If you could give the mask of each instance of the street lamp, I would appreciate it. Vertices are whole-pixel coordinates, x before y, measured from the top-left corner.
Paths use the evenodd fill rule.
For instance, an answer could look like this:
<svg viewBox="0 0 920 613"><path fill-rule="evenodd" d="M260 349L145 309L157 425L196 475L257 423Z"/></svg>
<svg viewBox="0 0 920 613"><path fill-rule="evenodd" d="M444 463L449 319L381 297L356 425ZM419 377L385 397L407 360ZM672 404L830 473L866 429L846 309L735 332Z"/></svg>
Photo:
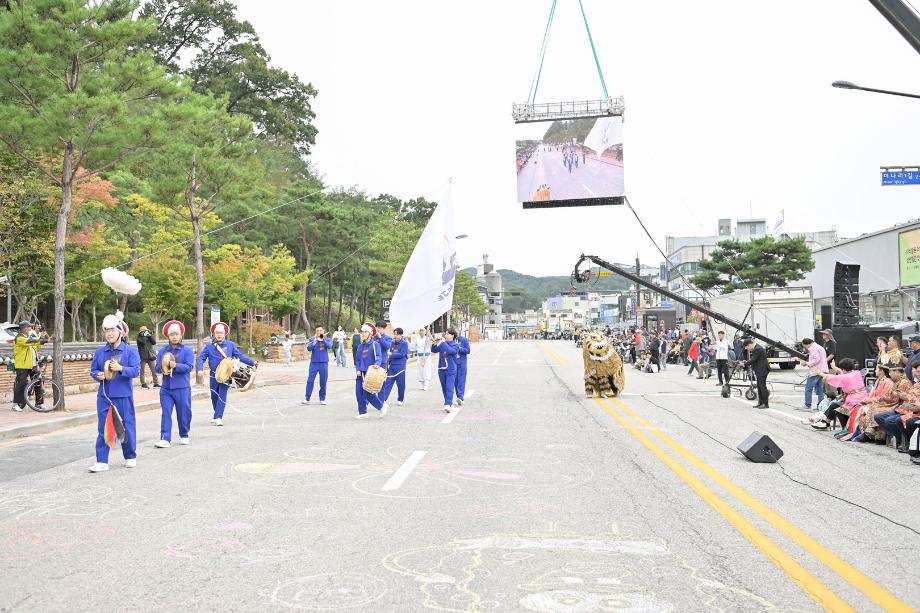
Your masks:
<svg viewBox="0 0 920 613"><path fill-rule="evenodd" d="M879 89L875 88L863 87L849 81L839 80L834 82L830 85L835 88L866 91L896 96L914 98L920 98L920 95L896 91Z"/></svg>

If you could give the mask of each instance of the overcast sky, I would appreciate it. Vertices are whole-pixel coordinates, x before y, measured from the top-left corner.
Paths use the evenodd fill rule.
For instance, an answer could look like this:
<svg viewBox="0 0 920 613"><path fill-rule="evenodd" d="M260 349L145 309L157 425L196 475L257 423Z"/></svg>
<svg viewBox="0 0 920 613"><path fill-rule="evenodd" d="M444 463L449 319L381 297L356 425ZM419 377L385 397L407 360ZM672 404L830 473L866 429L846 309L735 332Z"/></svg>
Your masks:
<svg viewBox="0 0 920 613"><path fill-rule="evenodd" d="M836 228L841 236L853 236L920 216L920 186L880 187L879 165L920 164L920 100L830 88L832 80L848 80L866 86L920 93L920 57L865 0L775 0L771 2L583 0L609 93L626 97L624 137L626 194L663 248L665 235L711 235L719 218L765 217L771 226L784 209L787 232ZM443 200L448 177L452 177L459 229L470 237L459 242L462 266L476 265L484 252L496 266L530 274L567 274L582 251L626 262L639 253L645 263L656 264L662 259L624 206L524 211L516 200L512 102L525 102L536 65L550 0L422 2L238 0L240 17L252 22L275 63L314 84L320 93L314 104L319 132L312 160L329 185L357 186L374 195L385 191L405 199L419 196ZM601 98L601 89L576 0L559 0L537 99L544 102Z"/></svg>

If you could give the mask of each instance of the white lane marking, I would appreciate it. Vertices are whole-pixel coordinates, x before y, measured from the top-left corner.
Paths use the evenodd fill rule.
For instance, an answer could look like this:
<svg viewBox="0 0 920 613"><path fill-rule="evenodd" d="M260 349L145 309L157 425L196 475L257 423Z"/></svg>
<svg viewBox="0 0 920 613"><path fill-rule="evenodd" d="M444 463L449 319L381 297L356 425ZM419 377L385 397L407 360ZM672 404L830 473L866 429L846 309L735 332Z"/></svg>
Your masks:
<svg viewBox="0 0 920 613"><path fill-rule="evenodd" d="M448 424L452 422L461 409L460 407L456 407L452 409L452 412L445 416L445 417L440 423L444 424Z"/></svg>
<svg viewBox="0 0 920 613"><path fill-rule="evenodd" d="M582 187L593 197L596 197L596 195L592 190L582 183Z"/></svg>
<svg viewBox="0 0 920 613"><path fill-rule="evenodd" d="M757 409L762 410L769 411L795 421L801 423L802 418L798 416L792 415L776 409L769 408L767 409ZM731 398L748 406L754 408L748 403L750 402L738 397L732 396Z"/></svg>
<svg viewBox="0 0 920 613"><path fill-rule="evenodd" d="M499 360L504 352L506 347L503 345L499 351L498 354L492 364L492 366L493 366L497 365Z"/></svg>
<svg viewBox="0 0 920 613"><path fill-rule="evenodd" d="M415 450L404 463L391 477L382 487L382 491L390 491L398 489L427 453L425 450Z"/></svg>

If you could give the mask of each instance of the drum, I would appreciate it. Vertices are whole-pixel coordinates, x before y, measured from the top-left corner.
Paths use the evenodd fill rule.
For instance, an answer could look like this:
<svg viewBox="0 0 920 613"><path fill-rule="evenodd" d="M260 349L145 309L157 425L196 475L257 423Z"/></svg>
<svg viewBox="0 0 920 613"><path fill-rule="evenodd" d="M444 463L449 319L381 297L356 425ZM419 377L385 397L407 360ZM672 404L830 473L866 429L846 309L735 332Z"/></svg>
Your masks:
<svg viewBox="0 0 920 613"><path fill-rule="evenodd" d="M216 381L220 383L226 383L230 380L234 370L234 360L228 357L224 357L219 363L214 374Z"/></svg>
<svg viewBox="0 0 920 613"><path fill-rule="evenodd" d="M363 389L370 393L378 393L382 388L386 378L386 370L379 366L371 365L365 374L363 380Z"/></svg>
<svg viewBox="0 0 920 613"><path fill-rule="evenodd" d="M246 365L238 361L235 365L230 379L233 386L237 388L241 392L245 392L249 390L253 387L255 379L255 370L253 367Z"/></svg>
<svg viewBox="0 0 920 613"><path fill-rule="evenodd" d="M167 351L161 359L161 370L164 376L168 376L172 374L172 372L176 365L175 355L171 352Z"/></svg>

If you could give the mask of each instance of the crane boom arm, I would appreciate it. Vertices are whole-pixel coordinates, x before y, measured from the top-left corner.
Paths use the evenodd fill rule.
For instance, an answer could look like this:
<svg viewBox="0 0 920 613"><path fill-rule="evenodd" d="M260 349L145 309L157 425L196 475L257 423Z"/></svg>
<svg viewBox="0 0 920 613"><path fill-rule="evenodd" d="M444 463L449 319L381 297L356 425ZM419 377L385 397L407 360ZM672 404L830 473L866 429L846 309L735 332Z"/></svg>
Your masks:
<svg viewBox="0 0 920 613"><path fill-rule="evenodd" d="M714 319L740 330L744 330L746 334L750 336L791 354L804 360L808 358L807 354L761 334L754 330L748 325L734 320L703 305L696 303L666 289L655 285L630 272L596 256L582 254L575 267L573 278L578 282L586 282L590 276L589 271L580 272L579 268L584 262L589 261L627 279L636 284L637 287L641 286L698 311Z"/></svg>

